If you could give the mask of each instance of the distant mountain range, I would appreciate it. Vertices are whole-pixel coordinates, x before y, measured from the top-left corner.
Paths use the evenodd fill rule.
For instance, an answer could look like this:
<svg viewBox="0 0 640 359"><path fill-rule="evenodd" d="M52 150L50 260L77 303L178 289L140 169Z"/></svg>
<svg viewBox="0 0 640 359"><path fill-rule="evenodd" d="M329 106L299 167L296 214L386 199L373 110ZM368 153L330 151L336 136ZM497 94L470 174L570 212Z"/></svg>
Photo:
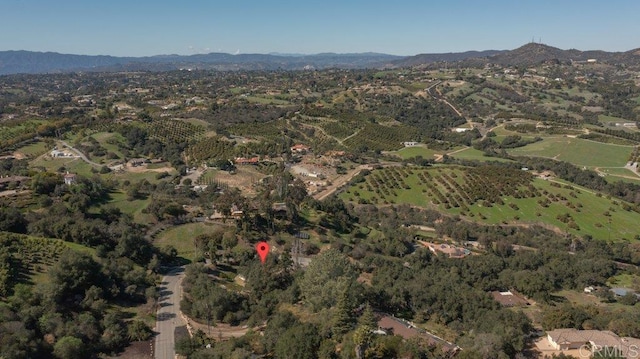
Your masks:
<svg viewBox="0 0 640 359"><path fill-rule="evenodd" d="M182 69L207 69L227 71L232 70L282 70L341 68L368 68L389 66L392 62L404 58L400 56L374 53L339 54L327 53L311 55L232 54L220 53L199 54L186 56L176 55L162 55L147 57L128 57L73 55L50 52L10 51L0 51L0 75L22 73L53 73L79 71L164 71Z"/></svg>
<svg viewBox="0 0 640 359"><path fill-rule="evenodd" d="M128 57L73 55L50 52L12 51L0 51L0 75L23 73L53 73L83 71L165 71L181 69L206 69L226 71L235 70L291 70L337 68L399 68L445 62L455 62L461 65L476 66L490 63L508 66L529 66L544 62L568 63L572 61L585 61L592 59L605 63L632 65L640 65L640 49L623 52L564 50L538 43L530 43L513 50L500 50L472 51L457 53L423 54L412 56L398 56L376 53L361 53L347 54L325 53L312 55L290 54L239 54L213 53L184 56L180 55L164 55L145 57Z"/></svg>

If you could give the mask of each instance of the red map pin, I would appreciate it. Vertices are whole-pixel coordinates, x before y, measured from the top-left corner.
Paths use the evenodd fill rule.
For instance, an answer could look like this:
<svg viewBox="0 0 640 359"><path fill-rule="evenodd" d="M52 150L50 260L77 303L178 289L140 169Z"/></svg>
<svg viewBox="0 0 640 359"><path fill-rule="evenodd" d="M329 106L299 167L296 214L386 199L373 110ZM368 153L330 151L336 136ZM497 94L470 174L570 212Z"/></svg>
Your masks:
<svg viewBox="0 0 640 359"><path fill-rule="evenodd" d="M264 264L268 253L270 248L269 244L263 241L256 244L256 249L262 263Z"/></svg>

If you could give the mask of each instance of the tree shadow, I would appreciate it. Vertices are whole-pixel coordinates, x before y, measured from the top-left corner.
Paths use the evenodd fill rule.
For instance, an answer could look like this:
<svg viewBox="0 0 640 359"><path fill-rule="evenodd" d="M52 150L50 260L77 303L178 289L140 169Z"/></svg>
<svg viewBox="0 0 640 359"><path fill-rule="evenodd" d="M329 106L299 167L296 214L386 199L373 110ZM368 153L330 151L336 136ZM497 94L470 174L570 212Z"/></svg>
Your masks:
<svg viewBox="0 0 640 359"><path fill-rule="evenodd" d="M174 313L159 313L157 316L157 321L166 321L172 319L176 317L176 314Z"/></svg>

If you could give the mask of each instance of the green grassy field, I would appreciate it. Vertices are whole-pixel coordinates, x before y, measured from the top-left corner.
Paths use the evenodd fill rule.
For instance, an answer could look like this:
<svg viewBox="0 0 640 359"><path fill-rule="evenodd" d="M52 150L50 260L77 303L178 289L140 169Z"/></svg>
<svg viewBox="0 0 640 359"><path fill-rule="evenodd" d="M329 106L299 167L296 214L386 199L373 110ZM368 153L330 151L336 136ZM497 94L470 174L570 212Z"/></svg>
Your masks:
<svg viewBox="0 0 640 359"><path fill-rule="evenodd" d="M56 158L42 157L30 162L31 167L35 168L40 167L44 168L50 172L57 172L60 168L64 167L66 171L88 177L92 176L93 174L91 170L93 167L79 158Z"/></svg>
<svg viewBox="0 0 640 359"><path fill-rule="evenodd" d="M622 201L597 196L589 190L551 182L536 178L531 178L527 184L510 190L513 194L501 194L501 203L494 202L488 204L483 200L464 200L473 188L469 181L481 182L487 192L491 192L491 187L500 188L504 185L488 177L468 177L467 169L455 167L439 167L430 169L412 170L374 171L367 177L365 182L354 185L340 195L343 200L362 203L387 204L399 204L404 203L422 207L436 208L451 214L460 215L479 222L489 224L538 224L580 235L588 234L597 239L614 241L625 240L632 240L637 233L637 224L640 220L640 213L624 209ZM427 172L427 182L420 178L422 170ZM436 196L431 188L435 188L441 197ZM452 198L457 198L453 203L448 201Z"/></svg>
<svg viewBox="0 0 640 359"><path fill-rule="evenodd" d="M406 147L401 149L397 151L390 152L390 153L398 156L403 159L407 159L413 157L421 156L425 159L434 159L436 154L442 154L444 151L438 151L430 149L426 147L420 146L414 147Z"/></svg>
<svg viewBox="0 0 640 359"><path fill-rule="evenodd" d="M154 242L155 245L160 248L170 245L177 249L179 256L191 261L195 258L195 249L193 240L196 236L214 231L218 225L207 224L203 223L190 223L171 228L163 232L162 232Z"/></svg>
<svg viewBox="0 0 640 359"><path fill-rule="evenodd" d="M513 155L522 155L526 156L551 158L572 163L579 166L592 167L624 167L634 146L627 146L608 144L576 138L564 137L546 137L541 141L519 148L509 150L508 152Z"/></svg>
<svg viewBox="0 0 640 359"><path fill-rule="evenodd" d="M619 122L623 123L625 122L629 122L629 121L622 118L612 116L604 115L598 115L598 119L599 121L604 123L615 122Z"/></svg>
<svg viewBox="0 0 640 359"><path fill-rule="evenodd" d="M508 136L519 136L523 138L524 139L530 140L540 135L536 133L522 133L505 129L503 126L499 126L501 127L497 127L492 130L496 135L496 136L492 138L497 142L501 143L507 135Z"/></svg>
<svg viewBox="0 0 640 359"><path fill-rule="evenodd" d="M282 106L291 104L290 102L285 100L277 99L273 97L264 95L256 95L254 96L247 96L243 98L247 100L247 101L260 104L278 105L282 105Z"/></svg>
<svg viewBox="0 0 640 359"><path fill-rule="evenodd" d="M510 160L501 158L493 157L486 156L483 151L478 150L470 147L464 150L448 155L455 158L468 160L485 161L511 162Z"/></svg>
<svg viewBox="0 0 640 359"><path fill-rule="evenodd" d="M640 183L640 176L632 171L628 169L624 168L610 168L603 167L598 170L606 174L606 179L608 182L615 181L619 181L621 180L626 181L630 181Z"/></svg>
<svg viewBox="0 0 640 359"><path fill-rule="evenodd" d="M125 157L124 156L117 145L109 142L116 142L124 143L125 139L122 135L118 133L108 132L100 132L90 135L99 142L101 146L105 148L107 151L112 152L118 155L121 159ZM106 159L103 157L96 157L93 161L101 163L112 161Z"/></svg>
<svg viewBox="0 0 640 359"><path fill-rule="evenodd" d="M18 148L15 152L21 153L29 158L34 158L47 152L49 149L45 143L40 141L33 143L23 147Z"/></svg>
<svg viewBox="0 0 640 359"><path fill-rule="evenodd" d="M136 222L141 223L153 223L153 216L149 214L143 213L143 209L144 209L150 204L150 199L146 199L129 201L127 200L127 196L123 191L119 191L111 194L111 199L108 204L119 209L124 213L128 214L132 216Z"/></svg>
<svg viewBox="0 0 640 359"><path fill-rule="evenodd" d="M640 276L631 274L623 273L625 274L620 274L609 279L607 283L610 287L620 287L633 289L640 292Z"/></svg>

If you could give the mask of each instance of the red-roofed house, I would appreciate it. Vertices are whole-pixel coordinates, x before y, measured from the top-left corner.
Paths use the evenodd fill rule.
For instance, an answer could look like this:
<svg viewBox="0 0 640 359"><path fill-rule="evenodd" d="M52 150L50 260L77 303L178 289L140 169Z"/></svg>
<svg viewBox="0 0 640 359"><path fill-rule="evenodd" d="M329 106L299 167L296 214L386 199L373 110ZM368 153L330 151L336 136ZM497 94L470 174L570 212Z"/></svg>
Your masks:
<svg viewBox="0 0 640 359"><path fill-rule="evenodd" d="M302 144L296 144L290 148L291 152L296 153L305 153L310 150L310 147Z"/></svg>
<svg viewBox="0 0 640 359"><path fill-rule="evenodd" d="M255 156L257 157L248 158L240 157L235 159L235 161L234 161L236 165L257 165L259 162L259 157Z"/></svg>

